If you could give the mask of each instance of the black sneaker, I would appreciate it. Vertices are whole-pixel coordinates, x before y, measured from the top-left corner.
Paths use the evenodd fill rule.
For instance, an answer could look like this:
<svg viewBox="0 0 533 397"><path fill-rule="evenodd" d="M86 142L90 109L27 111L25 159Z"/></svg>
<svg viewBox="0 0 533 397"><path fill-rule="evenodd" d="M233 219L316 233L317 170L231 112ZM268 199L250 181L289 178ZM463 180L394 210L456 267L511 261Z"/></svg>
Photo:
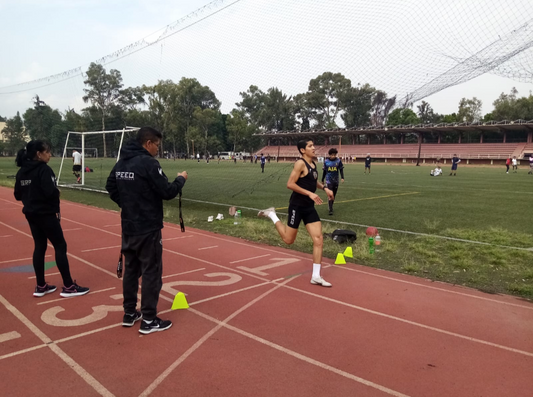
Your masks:
<svg viewBox="0 0 533 397"><path fill-rule="evenodd" d="M143 334L149 334L153 332L163 331L168 329L172 326L172 322L168 320L161 320L160 318L156 317L151 323L147 323L144 319L141 323L140 327L139 332Z"/></svg>
<svg viewBox="0 0 533 397"><path fill-rule="evenodd" d="M90 289L88 288L82 287L78 285L77 285L75 281L69 288L63 287L62 291L59 295L66 298L84 295L88 293Z"/></svg>
<svg viewBox="0 0 533 397"><path fill-rule="evenodd" d="M46 284L42 287L38 286L36 286L35 291L33 294L33 296L37 297L41 297L45 295L53 292L57 290L56 286Z"/></svg>
<svg viewBox="0 0 533 397"><path fill-rule="evenodd" d="M125 327L131 327L135 324L134 323L142 319L142 313L139 311L134 311L136 312L132 314L126 313L124 314L123 321L122 325Z"/></svg>

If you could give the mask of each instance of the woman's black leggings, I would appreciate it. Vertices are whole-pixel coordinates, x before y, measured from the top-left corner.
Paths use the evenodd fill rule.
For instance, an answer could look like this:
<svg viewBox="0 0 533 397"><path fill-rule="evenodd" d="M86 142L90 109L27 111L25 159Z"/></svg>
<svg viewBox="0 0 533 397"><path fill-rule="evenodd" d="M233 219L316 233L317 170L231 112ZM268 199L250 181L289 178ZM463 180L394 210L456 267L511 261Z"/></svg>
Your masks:
<svg viewBox="0 0 533 397"><path fill-rule="evenodd" d="M67 255L67 246L59 220L55 214L35 215L25 214L29 224L34 241L35 246L33 254L33 265L37 281L37 285L41 286L45 286L45 255L47 248L47 240L50 240L54 248L55 252L56 265L62 277L64 286L70 287L73 283L70 273Z"/></svg>

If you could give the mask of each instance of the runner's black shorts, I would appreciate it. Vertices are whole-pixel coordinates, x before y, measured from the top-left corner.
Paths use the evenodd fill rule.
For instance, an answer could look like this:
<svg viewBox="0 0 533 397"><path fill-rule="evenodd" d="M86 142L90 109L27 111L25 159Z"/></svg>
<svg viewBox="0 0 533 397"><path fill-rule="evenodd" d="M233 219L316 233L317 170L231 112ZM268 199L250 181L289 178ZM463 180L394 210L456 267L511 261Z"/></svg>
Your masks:
<svg viewBox="0 0 533 397"><path fill-rule="evenodd" d="M81 171L81 165L73 165L73 171L76 172Z"/></svg>
<svg viewBox="0 0 533 397"><path fill-rule="evenodd" d="M306 225L310 223L319 222L320 220L319 216L314 206L307 206L303 207L290 204L289 206L288 221L287 225L292 228L298 229L300 223L303 219L304 225Z"/></svg>

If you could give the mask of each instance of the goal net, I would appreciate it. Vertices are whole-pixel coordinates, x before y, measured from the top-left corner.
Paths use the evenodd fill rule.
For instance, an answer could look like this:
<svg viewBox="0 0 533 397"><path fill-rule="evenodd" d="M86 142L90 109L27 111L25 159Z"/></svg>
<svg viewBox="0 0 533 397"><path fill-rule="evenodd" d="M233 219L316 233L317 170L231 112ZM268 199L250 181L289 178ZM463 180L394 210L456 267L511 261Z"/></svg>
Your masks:
<svg viewBox="0 0 533 397"><path fill-rule="evenodd" d="M121 130L80 132L76 131L69 131L62 154L61 162L57 180L59 186L68 187L75 187L86 190L105 191L105 184L111 170L120 157L120 151L122 147L129 139L134 138L139 128L135 127L128 127ZM81 159L80 170L74 168L75 151Z"/></svg>

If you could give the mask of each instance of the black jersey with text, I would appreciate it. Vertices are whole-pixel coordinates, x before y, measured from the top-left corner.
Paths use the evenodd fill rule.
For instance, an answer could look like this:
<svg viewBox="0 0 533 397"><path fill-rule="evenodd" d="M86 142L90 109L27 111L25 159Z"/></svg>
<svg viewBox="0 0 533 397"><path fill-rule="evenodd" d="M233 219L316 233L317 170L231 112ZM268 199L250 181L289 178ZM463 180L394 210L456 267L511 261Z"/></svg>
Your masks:
<svg viewBox="0 0 533 397"><path fill-rule="evenodd" d="M328 184L339 185L339 172L342 179L343 177L343 170L344 166L340 158L336 158L332 160L328 158L324 161L323 169L325 176L326 183ZM321 180L324 181L324 176Z"/></svg>
<svg viewBox="0 0 533 397"><path fill-rule="evenodd" d="M308 171L307 175L299 178L296 183L298 186L313 193L316 192L317 187L318 173L316 168L316 164L312 162L313 167L303 159L299 159L298 161L303 161ZM303 195L299 193L293 192L290 198L290 202L292 205L303 206L314 206L314 201L307 196Z"/></svg>

